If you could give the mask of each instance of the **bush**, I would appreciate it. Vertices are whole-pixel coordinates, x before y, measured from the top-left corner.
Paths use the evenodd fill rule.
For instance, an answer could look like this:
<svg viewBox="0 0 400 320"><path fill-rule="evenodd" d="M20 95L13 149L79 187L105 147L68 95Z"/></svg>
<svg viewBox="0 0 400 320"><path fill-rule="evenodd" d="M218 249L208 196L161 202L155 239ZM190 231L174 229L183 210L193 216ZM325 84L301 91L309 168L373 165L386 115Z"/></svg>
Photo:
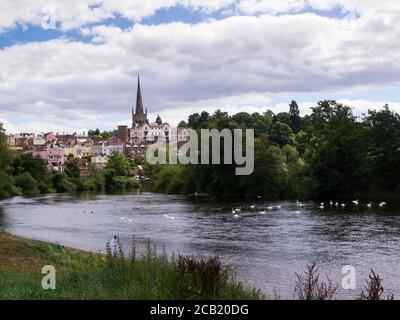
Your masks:
<svg viewBox="0 0 400 320"><path fill-rule="evenodd" d="M0 199L4 199L15 196L19 195L22 193L15 186L13 177L5 173L0 171Z"/></svg>
<svg viewBox="0 0 400 320"><path fill-rule="evenodd" d="M320 281L319 276L318 269L315 263L311 265L307 266L307 269L303 275L296 274L297 278L297 282L295 290L300 300L331 300L337 290L338 286L334 286L327 275L327 282Z"/></svg>
<svg viewBox="0 0 400 320"><path fill-rule="evenodd" d="M38 182L27 172L25 172L15 178L15 185L21 189L23 194L29 196L36 195L40 193L40 191L38 187Z"/></svg>
<svg viewBox="0 0 400 320"><path fill-rule="evenodd" d="M76 191L77 188L73 182L68 181L63 173L55 173L52 177L52 183L57 193L73 192Z"/></svg>
<svg viewBox="0 0 400 320"><path fill-rule="evenodd" d="M38 188L41 194L48 194L54 192L54 191L50 185L45 182L41 181L40 183L39 181Z"/></svg>

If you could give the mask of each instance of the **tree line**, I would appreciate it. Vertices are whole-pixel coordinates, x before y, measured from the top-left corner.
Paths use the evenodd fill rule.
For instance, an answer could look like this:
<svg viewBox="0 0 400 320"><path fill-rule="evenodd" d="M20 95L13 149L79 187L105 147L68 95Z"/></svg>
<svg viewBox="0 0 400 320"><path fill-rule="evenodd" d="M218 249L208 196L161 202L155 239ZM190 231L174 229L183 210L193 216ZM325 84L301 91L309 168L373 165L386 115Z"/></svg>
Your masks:
<svg viewBox="0 0 400 320"><path fill-rule="evenodd" d="M197 130L204 129L243 129L250 128L255 130L255 169L251 176L235 176L234 165L161 165L151 166L152 191L183 194L205 193L221 199L240 198L256 198L260 197L275 199L327 199L375 197L398 197L400 193L400 116L386 105L379 111L370 110L367 114L357 118L350 107L332 100L323 100L311 109L311 114L301 117L296 101L291 102L288 112L274 114L270 109L262 114L241 112L233 115L218 110L212 115L206 112L191 114L187 121L181 121L180 126Z"/></svg>

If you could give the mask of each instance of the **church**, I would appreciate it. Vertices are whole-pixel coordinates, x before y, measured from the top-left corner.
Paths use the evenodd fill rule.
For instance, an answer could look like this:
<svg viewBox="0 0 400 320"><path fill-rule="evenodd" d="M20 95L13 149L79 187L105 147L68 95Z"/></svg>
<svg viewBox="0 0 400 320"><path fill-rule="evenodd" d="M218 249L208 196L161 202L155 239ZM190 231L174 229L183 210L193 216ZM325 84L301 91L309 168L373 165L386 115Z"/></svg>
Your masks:
<svg viewBox="0 0 400 320"><path fill-rule="evenodd" d="M157 117L155 122L149 122L147 114L147 107L145 110L144 108L141 90L140 78L138 75L137 90L136 104L135 111L132 107L132 127L129 131L129 140L131 144L135 147L143 146L154 143L158 141L168 143L170 142L171 132L171 128L169 124L163 122L159 115Z"/></svg>

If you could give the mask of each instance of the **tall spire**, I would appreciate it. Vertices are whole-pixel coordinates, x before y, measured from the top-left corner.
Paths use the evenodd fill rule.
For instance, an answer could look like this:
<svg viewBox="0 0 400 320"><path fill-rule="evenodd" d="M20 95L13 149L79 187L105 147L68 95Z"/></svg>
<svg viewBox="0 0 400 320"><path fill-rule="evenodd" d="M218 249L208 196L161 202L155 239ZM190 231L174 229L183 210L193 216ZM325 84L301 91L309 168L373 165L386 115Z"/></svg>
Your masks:
<svg viewBox="0 0 400 320"><path fill-rule="evenodd" d="M132 124L134 127L136 123L137 124L141 125L148 122L147 117L147 110L146 108L146 113L145 115L144 110L142 96L140 82L140 77L138 73L137 92L136 107L135 112L133 115Z"/></svg>
<svg viewBox="0 0 400 320"><path fill-rule="evenodd" d="M142 97L140 83L140 77L138 73L137 93L136 108L136 115L140 115L144 114L144 111Z"/></svg>

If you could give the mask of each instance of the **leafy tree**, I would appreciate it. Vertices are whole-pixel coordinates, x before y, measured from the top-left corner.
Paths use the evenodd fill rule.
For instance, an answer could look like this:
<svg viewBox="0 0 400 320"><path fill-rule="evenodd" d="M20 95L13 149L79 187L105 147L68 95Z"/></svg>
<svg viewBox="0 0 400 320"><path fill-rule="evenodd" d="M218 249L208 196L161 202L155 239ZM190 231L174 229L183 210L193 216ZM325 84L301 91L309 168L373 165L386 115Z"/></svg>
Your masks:
<svg viewBox="0 0 400 320"><path fill-rule="evenodd" d="M400 148L399 144L400 138L400 115L390 110L387 104L381 111L368 111L368 115L365 119L365 122L368 128L367 139L369 143L369 149L370 177L375 181L374 185L378 184L379 188L391 189L400 186Z"/></svg>
<svg viewBox="0 0 400 320"><path fill-rule="evenodd" d="M109 170L113 169L115 171L115 175L118 176L131 176L130 171L131 165L129 161L124 154L116 152L114 152L109 158L105 170Z"/></svg>
<svg viewBox="0 0 400 320"><path fill-rule="evenodd" d="M47 162L41 158L37 157L33 157L32 154L22 154L24 155L17 156L12 162L11 166L13 175L17 176L22 174L26 172L30 174L32 177L38 181L42 181L47 179L48 173L47 166Z"/></svg>
<svg viewBox="0 0 400 320"><path fill-rule="evenodd" d="M276 144L281 147L282 147L287 144L294 144L294 142L295 138L291 129L289 126L283 123L278 121L272 127L271 131L270 140L272 144Z"/></svg>
<svg viewBox="0 0 400 320"><path fill-rule="evenodd" d="M301 125L301 121L299 108L297 102L293 100L289 106L290 106L289 114L290 116L290 126L295 133L297 133L300 129Z"/></svg>
<svg viewBox="0 0 400 320"><path fill-rule="evenodd" d="M291 125L291 117L289 113L287 112L282 112L275 115L274 115L273 119L273 123L280 122L285 124L290 127Z"/></svg>
<svg viewBox="0 0 400 320"><path fill-rule="evenodd" d="M0 126L0 170L4 171L5 170L8 168L10 160L10 155L7 144L7 139L5 134L5 130L3 128L1 123Z"/></svg>
<svg viewBox="0 0 400 320"><path fill-rule="evenodd" d="M33 178L29 172L25 172L15 178L15 185L21 189L23 194L31 196L36 195L40 193L38 186L38 182Z"/></svg>
<svg viewBox="0 0 400 320"><path fill-rule="evenodd" d="M65 173L67 176L68 177L74 179L78 179L80 176L81 172L80 167L80 163L79 159L75 158L73 158L68 161L66 166Z"/></svg>
<svg viewBox="0 0 400 320"><path fill-rule="evenodd" d="M357 122L350 107L331 101L326 100L318 103L318 107L312 108L312 113L310 117L310 122L312 126L310 145L306 152L305 156L309 171L308 173L312 178L314 182L311 194L318 197L330 199L336 196L352 196L354 193L365 185L363 179L365 176L366 170L367 150L364 137L365 132L362 124Z"/></svg>

